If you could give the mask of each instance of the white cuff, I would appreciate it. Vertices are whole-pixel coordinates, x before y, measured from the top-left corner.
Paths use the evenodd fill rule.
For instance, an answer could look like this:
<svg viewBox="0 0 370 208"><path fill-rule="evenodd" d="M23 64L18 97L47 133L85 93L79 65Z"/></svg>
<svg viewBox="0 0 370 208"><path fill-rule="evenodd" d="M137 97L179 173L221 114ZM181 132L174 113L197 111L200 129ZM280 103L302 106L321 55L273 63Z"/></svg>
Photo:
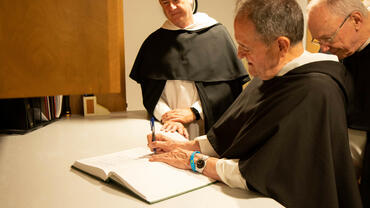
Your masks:
<svg viewBox="0 0 370 208"><path fill-rule="evenodd" d="M238 188L246 190L249 190L247 186L246 181L239 171L239 167L238 165L239 159L232 159L234 160L228 159L219 159L216 164L216 170L218 175L224 183L232 188Z"/></svg>
<svg viewBox="0 0 370 208"><path fill-rule="evenodd" d="M348 133L350 148L350 150L353 162L355 168L356 174L358 178L361 176L361 173L365 148L367 140L367 136L366 131L356 130L352 129L348 129Z"/></svg>
<svg viewBox="0 0 370 208"><path fill-rule="evenodd" d="M164 114L172 109L167 105L167 103L161 98L160 98L154 110L153 114L155 118L159 121L163 120L162 119L163 114Z"/></svg>
<svg viewBox="0 0 370 208"><path fill-rule="evenodd" d="M203 136L196 137L194 140L198 141L199 143L200 148L201 152L202 153L209 156L213 157L217 157L218 158L219 156L214 149L208 140L207 135L203 135Z"/></svg>

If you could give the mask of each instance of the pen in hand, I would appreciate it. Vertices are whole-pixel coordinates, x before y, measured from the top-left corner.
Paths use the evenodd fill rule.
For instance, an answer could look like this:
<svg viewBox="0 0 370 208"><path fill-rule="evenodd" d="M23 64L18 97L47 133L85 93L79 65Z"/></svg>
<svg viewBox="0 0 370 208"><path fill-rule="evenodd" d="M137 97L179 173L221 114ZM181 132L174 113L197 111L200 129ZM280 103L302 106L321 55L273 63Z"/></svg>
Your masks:
<svg viewBox="0 0 370 208"><path fill-rule="evenodd" d="M152 141L155 141L155 128L154 121L155 121L154 117L152 117L150 122L151 126L152 136ZM153 149L154 153L156 153L156 149L155 148Z"/></svg>

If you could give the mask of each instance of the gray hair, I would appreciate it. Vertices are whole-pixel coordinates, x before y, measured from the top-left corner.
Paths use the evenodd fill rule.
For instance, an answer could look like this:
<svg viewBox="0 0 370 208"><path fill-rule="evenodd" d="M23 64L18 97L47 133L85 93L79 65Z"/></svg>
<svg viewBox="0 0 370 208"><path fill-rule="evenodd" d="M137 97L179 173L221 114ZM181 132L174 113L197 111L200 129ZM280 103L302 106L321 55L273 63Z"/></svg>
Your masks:
<svg viewBox="0 0 370 208"><path fill-rule="evenodd" d="M303 37L304 29L304 19L302 11L296 0L238 0L236 10L236 18L249 19L255 26L257 31L261 36L263 41L268 45L269 45L280 36L284 36L290 39L292 46L302 41Z"/></svg>
<svg viewBox="0 0 370 208"><path fill-rule="evenodd" d="M358 11L365 17L369 16L368 15L368 11L364 4L361 0L313 0L308 4L307 9L310 11L312 7L318 4L323 4L334 14L338 16L342 16L345 17L350 14L354 11Z"/></svg>

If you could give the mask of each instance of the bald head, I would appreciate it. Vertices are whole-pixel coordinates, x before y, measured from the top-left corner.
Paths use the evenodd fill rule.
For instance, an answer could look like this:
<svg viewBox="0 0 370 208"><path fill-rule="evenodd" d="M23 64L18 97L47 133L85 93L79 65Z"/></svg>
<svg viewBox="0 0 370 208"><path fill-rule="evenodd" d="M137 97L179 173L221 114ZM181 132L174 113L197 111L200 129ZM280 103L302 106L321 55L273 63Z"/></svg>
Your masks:
<svg viewBox="0 0 370 208"><path fill-rule="evenodd" d="M307 7L309 13L311 12L310 11L316 7L325 7L330 11L331 15L335 15L344 17L351 13L351 12L356 11L360 12L364 17L368 17L368 11L366 7L362 2L361 0L311 0Z"/></svg>
<svg viewBox="0 0 370 208"><path fill-rule="evenodd" d="M339 59L343 59L351 55L359 49L368 39L370 35L370 24L368 16L368 11L364 4L359 0L312 0L308 6L308 26L313 38L317 40L320 44L321 50L323 52L329 52L338 56Z"/></svg>

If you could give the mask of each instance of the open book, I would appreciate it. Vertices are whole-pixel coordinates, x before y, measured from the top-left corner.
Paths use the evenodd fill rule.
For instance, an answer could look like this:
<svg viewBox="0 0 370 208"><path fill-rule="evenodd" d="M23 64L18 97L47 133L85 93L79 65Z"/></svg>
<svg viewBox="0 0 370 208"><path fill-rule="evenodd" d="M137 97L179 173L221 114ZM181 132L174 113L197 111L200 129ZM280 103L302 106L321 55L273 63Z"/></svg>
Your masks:
<svg viewBox="0 0 370 208"><path fill-rule="evenodd" d="M150 162L148 159L152 153L149 148L144 147L140 147L119 152L75 161L72 166L85 172L95 176L105 181L111 179L126 187L149 203L153 203L167 199L206 186L215 182L216 181L201 174L195 173L190 170L184 170L176 168L160 162Z"/></svg>

